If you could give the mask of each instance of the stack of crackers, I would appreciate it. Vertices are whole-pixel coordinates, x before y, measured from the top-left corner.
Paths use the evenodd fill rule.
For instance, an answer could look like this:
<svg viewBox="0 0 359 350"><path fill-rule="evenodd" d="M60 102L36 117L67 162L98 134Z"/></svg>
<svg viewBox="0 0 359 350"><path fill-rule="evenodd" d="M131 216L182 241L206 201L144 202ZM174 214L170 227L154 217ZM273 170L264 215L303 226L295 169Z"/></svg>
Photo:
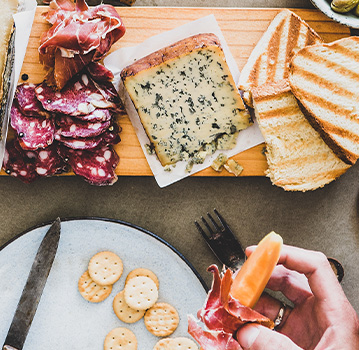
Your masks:
<svg viewBox="0 0 359 350"><path fill-rule="evenodd" d="M126 278L124 289L115 296L113 302L113 310L117 317L123 322L130 324L134 323L143 318L147 330L154 335L160 337L166 337L172 334L176 329L180 320L177 310L170 304L163 302L158 302L159 292L159 282L155 273L148 269L144 268L137 268L129 273ZM107 251L102 251L91 258L88 265L88 270L79 278L78 287L80 293L86 301L97 303L103 301L111 294L114 283L119 280L123 272L123 264L121 258L113 252ZM107 335L104 342L104 350L114 350L118 349L127 350L137 350L137 339L134 333L129 329L125 327L119 327L110 331ZM191 339L183 337L177 337L175 338L166 338L160 339L153 350L198 350L198 346Z"/></svg>

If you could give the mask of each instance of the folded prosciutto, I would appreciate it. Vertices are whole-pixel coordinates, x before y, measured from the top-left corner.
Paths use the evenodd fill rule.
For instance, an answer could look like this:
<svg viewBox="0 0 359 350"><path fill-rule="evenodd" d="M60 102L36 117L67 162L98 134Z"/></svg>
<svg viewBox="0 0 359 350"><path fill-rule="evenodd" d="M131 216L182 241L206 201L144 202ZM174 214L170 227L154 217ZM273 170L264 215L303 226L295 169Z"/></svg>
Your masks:
<svg viewBox="0 0 359 350"><path fill-rule="evenodd" d="M75 5L71 0L53 0L50 4L50 10L43 14L44 18L52 25L50 29L42 35L39 48L40 60L49 70L47 80L56 86L59 90L63 88L68 80L91 62L100 60L110 49L113 44L123 36L125 32L125 28L121 19L116 10L113 6L102 4L93 8L89 8L84 0L77 0Z"/></svg>
<svg viewBox="0 0 359 350"><path fill-rule="evenodd" d="M208 269L213 275L213 280L212 287L208 294L204 307L198 313L199 322L195 320L193 316L189 316L188 323L188 331L192 336L201 346L203 350L241 350L240 346L234 337L237 330L243 325L247 323L257 323L270 328L274 327L273 322L269 319L248 307L242 305L230 295L230 290L233 282L233 278L231 270L227 269L222 279L217 266L211 265ZM203 322L205 327L202 328L199 321Z"/></svg>

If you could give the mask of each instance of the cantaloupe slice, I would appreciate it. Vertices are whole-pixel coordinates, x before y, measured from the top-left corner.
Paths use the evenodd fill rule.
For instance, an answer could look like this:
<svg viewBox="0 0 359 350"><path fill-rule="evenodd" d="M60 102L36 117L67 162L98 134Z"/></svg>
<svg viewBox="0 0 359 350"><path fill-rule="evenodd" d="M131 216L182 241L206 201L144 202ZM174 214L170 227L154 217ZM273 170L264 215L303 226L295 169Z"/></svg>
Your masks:
<svg viewBox="0 0 359 350"><path fill-rule="evenodd" d="M279 259L281 250L283 243L281 236L272 231L261 240L255 250L245 262L240 270L235 277L230 292L231 296L236 299L243 305L251 308L255 305L262 293Z"/></svg>

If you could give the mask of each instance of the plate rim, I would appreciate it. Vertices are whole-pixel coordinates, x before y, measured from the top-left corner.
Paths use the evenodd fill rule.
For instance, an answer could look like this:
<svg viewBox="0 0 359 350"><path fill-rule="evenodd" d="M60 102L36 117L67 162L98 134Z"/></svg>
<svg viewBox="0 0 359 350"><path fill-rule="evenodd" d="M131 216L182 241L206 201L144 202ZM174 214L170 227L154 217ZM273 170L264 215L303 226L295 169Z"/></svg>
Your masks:
<svg viewBox="0 0 359 350"><path fill-rule="evenodd" d="M353 29L359 29L359 17L346 16L346 14L337 13L334 11L330 9L330 2L329 4L329 8L322 4L325 2L321 0L310 0L313 5L320 11L329 18L336 22Z"/></svg>
<svg viewBox="0 0 359 350"><path fill-rule="evenodd" d="M132 228L142 232L148 235L163 244L174 252L178 257L182 259L185 264L189 267L201 284L207 294L209 289L206 283L200 274L184 255L178 250L168 242L159 236L148 230L140 226L118 219L109 218L93 216L81 216L79 217L59 217L61 222L79 221L92 220L108 222L118 224ZM35 230L52 224L54 220L40 223L29 228L23 231L16 235L6 242L0 247L0 252L9 245L13 243L18 239L27 234Z"/></svg>

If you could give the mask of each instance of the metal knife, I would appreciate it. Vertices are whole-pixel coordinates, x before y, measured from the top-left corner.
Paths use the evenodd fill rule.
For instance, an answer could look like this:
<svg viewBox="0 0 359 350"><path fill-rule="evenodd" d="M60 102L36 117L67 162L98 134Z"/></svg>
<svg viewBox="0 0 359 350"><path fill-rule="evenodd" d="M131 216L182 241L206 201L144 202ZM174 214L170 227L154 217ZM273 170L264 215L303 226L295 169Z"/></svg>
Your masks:
<svg viewBox="0 0 359 350"><path fill-rule="evenodd" d="M53 223L44 237L40 245L33 263L26 283L24 288L3 346L2 350L22 350L29 330L39 302L56 254L60 236L60 218L57 218Z"/></svg>

